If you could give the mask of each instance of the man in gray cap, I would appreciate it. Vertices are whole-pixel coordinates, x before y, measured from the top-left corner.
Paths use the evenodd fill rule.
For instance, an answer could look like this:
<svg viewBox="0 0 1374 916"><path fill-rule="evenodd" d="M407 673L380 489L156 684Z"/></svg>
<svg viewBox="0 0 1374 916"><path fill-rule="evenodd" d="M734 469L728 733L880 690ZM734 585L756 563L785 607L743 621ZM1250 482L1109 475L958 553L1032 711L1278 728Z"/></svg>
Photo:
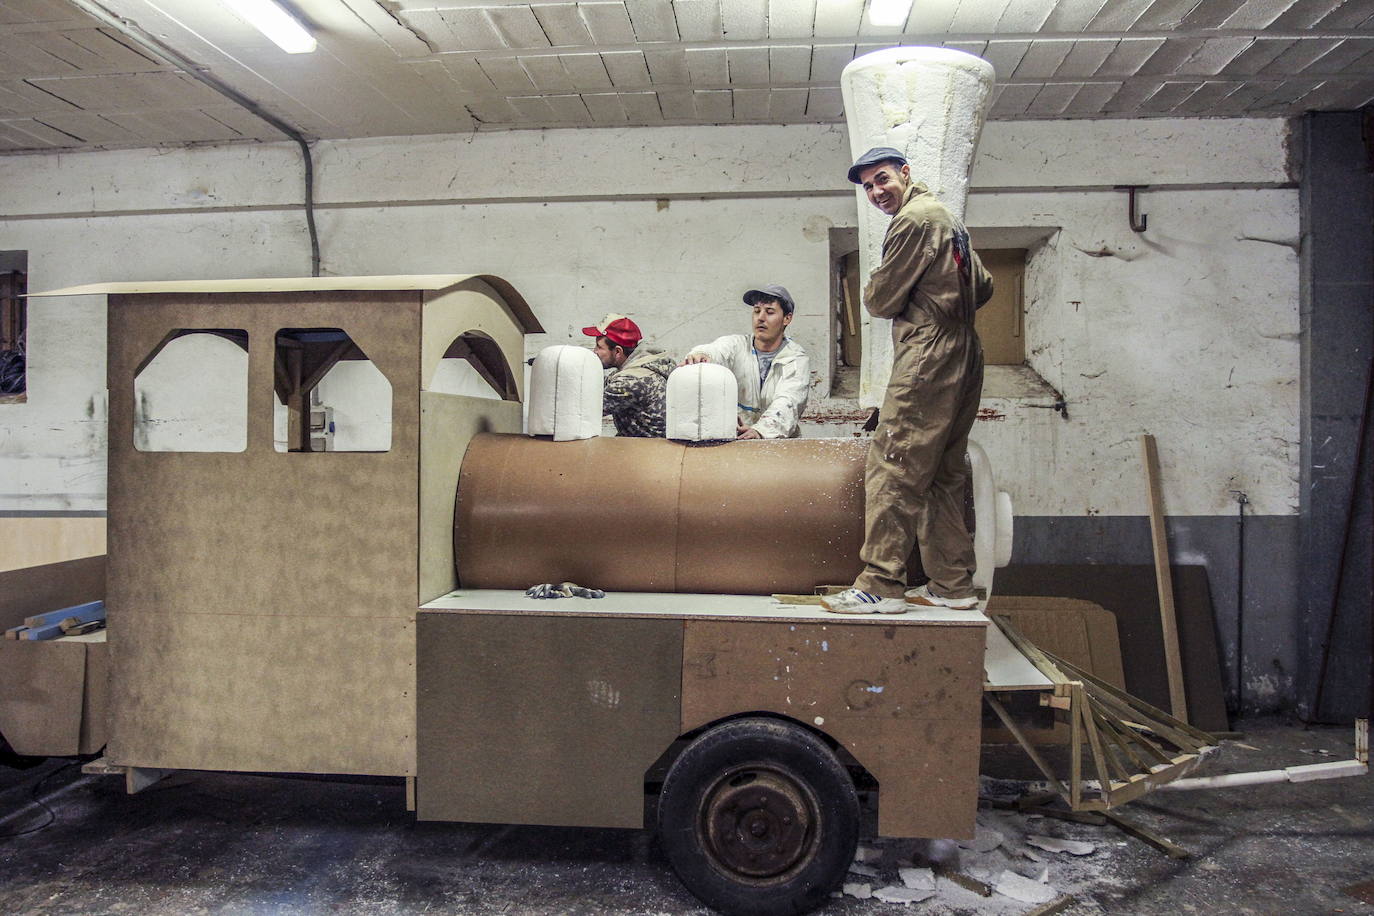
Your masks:
<svg viewBox="0 0 1374 916"><path fill-rule="evenodd" d="M795 305L788 291L780 285L767 285L744 292L743 302L752 307L753 335L725 335L710 343L694 347L681 365L711 361L726 366L736 377L738 389L737 439L798 437L800 433L799 420L806 407L810 383L809 360L803 348L784 333L792 321Z"/></svg>
<svg viewBox="0 0 1374 916"><path fill-rule="evenodd" d="M983 379L983 349L974 327L975 311L992 296L992 280L971 247L965 226L920 183L912 180L906 158L896 149L881 146L862 155L847 172L851 182L861 185L872 203L892 218L883 242L881 263L872 273L862 299L872 316L893 319L893 367L865 468L865 540L859 556L866 566L851 588L822 600L826 609L840 614L901 613L915 606L973 610L979 605L972 586L975 558L972 538L964 522L967 440L978 409ZM908 590L906 562L915 542L928 583Z"/></svg>

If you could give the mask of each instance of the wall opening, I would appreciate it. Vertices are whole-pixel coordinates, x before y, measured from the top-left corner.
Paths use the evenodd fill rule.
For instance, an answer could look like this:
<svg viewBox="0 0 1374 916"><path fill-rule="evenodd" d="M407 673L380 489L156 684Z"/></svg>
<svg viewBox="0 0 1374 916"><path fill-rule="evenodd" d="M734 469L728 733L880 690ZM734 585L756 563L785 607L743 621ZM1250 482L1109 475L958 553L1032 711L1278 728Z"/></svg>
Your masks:
<svg viewBox="0 0 1374 916"><path fill-rule="evenodd" d="M839 227L830 229L830 318L833 355L831 395L838 398L859 396L859 374L862 357L862 313L858 229L854 227Z"/></svg>
<svg viewBox="0 0 1374 916"><path fill-rule="evenodd" d="M274 372L276 407L274 418L274 448L280 452L383 452L391 450L393 386L345 330L338 328L281 328L275 335Z"/></svg>
<svg viewBox="0 0 1374 916"><path fill-rule="evenodd" d="M1023 248L978 249L978 254L984 266L993 277L994 296L977 311L975 326L983 346L985 365L1008 365L1019 366L1025 363L1024 302L1024 291L1027 250Z"/></svg>
<svg viewBox="0 0 1374 916"><path fill-rule="evenodd" d="M134 448L144 452L243 452L247 447L248 383L248 333L241 329L179 329L168 335L139 367L134 378Z"/></svg>
<svg viewBox="0 0 1374 916"><path fill-rule="evenodd" d="M0 251L0 403L24 402L27 392L27 298L27 251Z"/></svg>
<svg viewBox="0 0 1374 916"><path fill-rule="evenodd" d="M432 392L511 401L519 400L515 377L498 344L486 334L471 329L454 339L439 362L427 389Z"/></svg>

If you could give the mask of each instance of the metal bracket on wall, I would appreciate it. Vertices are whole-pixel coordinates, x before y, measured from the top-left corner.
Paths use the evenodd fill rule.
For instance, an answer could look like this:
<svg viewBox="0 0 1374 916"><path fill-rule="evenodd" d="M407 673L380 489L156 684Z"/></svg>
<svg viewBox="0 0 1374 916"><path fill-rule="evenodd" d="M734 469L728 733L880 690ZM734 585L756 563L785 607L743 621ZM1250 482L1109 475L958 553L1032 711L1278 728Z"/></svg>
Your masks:
<svg viewBox="0 0 1374 916"><path fill-rule="evenodd" d="M1118 185L1114 189L1127 191L1128 197L1128 220L1130 227L1134 232L1141 233L1146 232L1148 216L1140 213L1137 221L1137 192L1146 189L1150 186Z"/></svg>

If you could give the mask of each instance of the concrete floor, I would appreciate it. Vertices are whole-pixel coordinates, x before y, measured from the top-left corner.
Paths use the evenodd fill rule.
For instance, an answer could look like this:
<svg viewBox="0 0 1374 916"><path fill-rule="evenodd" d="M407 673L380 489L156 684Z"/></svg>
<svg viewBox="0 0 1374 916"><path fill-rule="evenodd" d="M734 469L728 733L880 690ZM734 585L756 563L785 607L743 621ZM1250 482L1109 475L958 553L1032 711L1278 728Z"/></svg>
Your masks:
<svg viewBox="0 0 1374 916"><path fill-rule="evenodd" d="M417 823L405 812L403 785L389 780L326 780L182 772L135 796L126 796L117 778L84 776L64 762L50 762L33 771L0 770L0 913L134 913L150 916L197 913L707 914L675 879L650 833L639 831ZM1374 780L1367 776L1328 782L1191 793L1158 793L1128 807L1127 813L1191 850L1192 858L1176 861L1111 829L985 811L980 820L1006 836L1003 846L979 856L965 849L962 867L1010 868L1029 875L1046 866L1056 892L1074 894L1068 913L1374 913L1374 906L1343 895L1341 888L1374 879ZM1245 732L1207 772L1261 769L1353 757L1352 730L1307 730L1270 720L1241 723ZM1023 913L1034 908L998 895L987 899L947 886L936 898L910 908L843 896L824 911L841 915ZM1021 842L1026 832L1088 840L1097 850L1082 859L1044 852L1045 866L1030 861ZM910 840L867 843L879 851L880 886L926 847ZM985 754L984 772L998 772L1012 760L999 750ZM39 830L50 815L32 801L35 784L56 818Z"/></svg>

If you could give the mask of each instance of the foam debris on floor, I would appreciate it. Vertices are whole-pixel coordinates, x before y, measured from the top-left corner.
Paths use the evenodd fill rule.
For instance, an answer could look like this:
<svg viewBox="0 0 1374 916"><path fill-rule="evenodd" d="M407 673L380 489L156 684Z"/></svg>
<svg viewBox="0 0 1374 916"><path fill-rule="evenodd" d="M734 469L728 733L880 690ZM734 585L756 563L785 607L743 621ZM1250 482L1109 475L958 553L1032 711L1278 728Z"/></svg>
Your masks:
<svg viewBox="0 0 1374 916"><path fill-rule="evenodd" d="M921 914L1025 914L1043 905L1113 883L1114 858L1133 841L1095 826L1069 823L1012 811L985 809L978 811L975 837L964 840L866 840L858 851L842 896L868 901L868 912L882 912L919 903ZM981 887L991 895L982 897L975 889Z"/></svg>

